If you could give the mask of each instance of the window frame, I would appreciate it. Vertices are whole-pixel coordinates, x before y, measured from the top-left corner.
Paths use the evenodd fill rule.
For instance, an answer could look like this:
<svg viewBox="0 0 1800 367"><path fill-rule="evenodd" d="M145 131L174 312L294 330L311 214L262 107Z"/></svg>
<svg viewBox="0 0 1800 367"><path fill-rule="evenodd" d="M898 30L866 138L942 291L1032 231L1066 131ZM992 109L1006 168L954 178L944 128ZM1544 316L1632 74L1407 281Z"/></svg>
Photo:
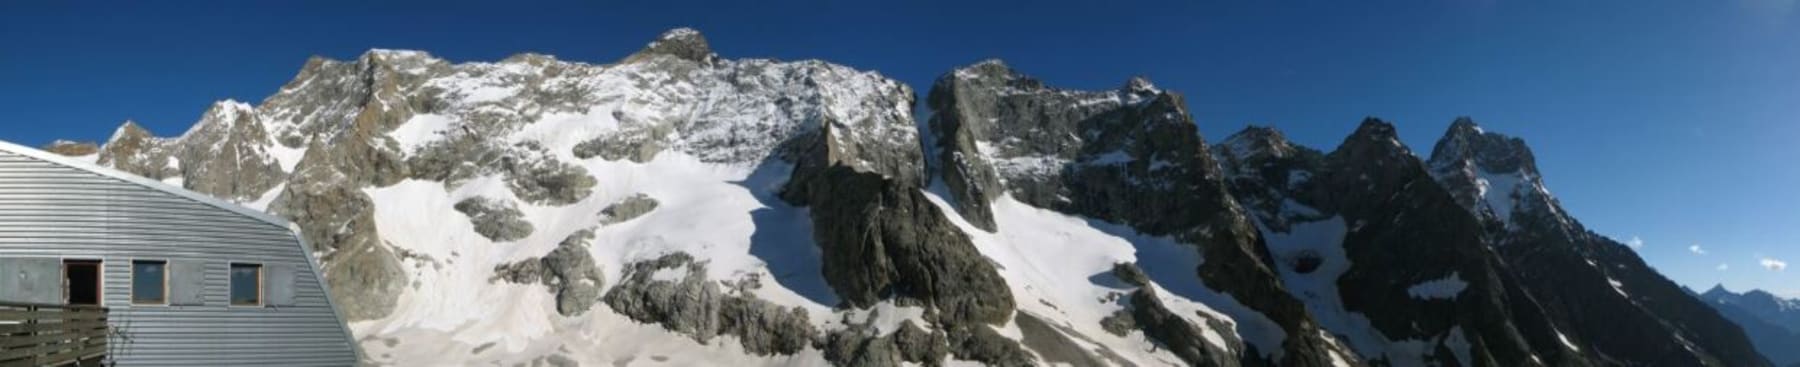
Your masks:
<svg viewBox="0 0 1800 367"><path fill-rule="evenodd" d="M227 291L227 306L233 308L259 308L266 307L267 302L265 285L266 281L265 267L263 263L243 262L228 262L227 271L228 284ZM246 266L253 266L256 270L256 303L240 303L233 297L235 293L234 290L237 280L233 273L234 269L241 265Z"/></svg>
<svg viewBox="0 0 1800 367"><path fill-rule="evenodd" d="M151 258L133 258L128 260L129 271L128 284L130 284L128 298L132 306L169 306L171 300L170 285L171 273L170 260L165 258L161 259ZM160 302L142 302L137 299L137 284L136 280L137 274L137 266L140 262L147 263L160 263L162 267L162 298Z"/></svg>
<svg viewBox="0 0 1800 367"><path fill-rule="evenodd" d="M70 295L71 286L68 282L70 263L91 264L95 269L95 303L91 306L105 307L107 299L105 292L105 281L106 277L105 258L101 257L59 256L59 271L57 275L61 291L61 304L67 306L78 306L70 303Z"/></svg>

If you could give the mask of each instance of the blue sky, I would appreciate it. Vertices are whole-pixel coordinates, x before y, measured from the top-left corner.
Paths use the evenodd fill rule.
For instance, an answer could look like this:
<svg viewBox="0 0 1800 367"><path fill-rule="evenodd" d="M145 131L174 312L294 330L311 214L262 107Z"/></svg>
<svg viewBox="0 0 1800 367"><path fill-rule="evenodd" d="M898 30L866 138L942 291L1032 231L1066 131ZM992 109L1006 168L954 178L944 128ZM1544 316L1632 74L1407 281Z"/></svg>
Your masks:
<svg viewBox="0 0 1800 367"><path fill-rule="evenodd" d="M1534 149L1550 189L1591 229L1624 240L1640 238L1640 254L1667 275L1700 290L1720 281L1735 290L1761 288L1800 297L1800 269L1771 270L1760 260L1800 261L1800 116L1800 11L1793 0L1507 1L1305 1L1043 2L1008 4L967 1L851 2L842 1L553 3L547 2L443 3L292 1L218 3L26 1L0 3L0 138L36 146L58 138L101 141L124 119L135 119L161 135L179 134L215 99L261 100L294 75L310 54L350 60L368 48L420 49L456 61L494 61L519 52L549 53L571 61L608 62L619 59L670 27L689 26L702 30L722 56L828 60L893 76L924 92L933 78L953 67L995 57L1055 84L1075 88L1114 88L1133 75L1146 75L1162 87L1185 93L1206 138L1216 141L1250 123L1276 126L1301 143L1330 150L1366 115L1395 121L1405 142L1423 154L1456 116L1471 115L1489 130L1524 137Z"/></svg>

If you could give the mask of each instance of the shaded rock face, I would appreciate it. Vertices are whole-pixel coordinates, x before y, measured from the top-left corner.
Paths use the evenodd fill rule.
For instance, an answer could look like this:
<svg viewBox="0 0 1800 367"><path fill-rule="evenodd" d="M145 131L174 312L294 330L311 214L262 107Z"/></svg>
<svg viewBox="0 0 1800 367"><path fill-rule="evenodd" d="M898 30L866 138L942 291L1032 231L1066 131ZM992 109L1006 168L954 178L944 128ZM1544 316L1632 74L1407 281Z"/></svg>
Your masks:
<svg viewBox="0 0 1800 367"><path fill-rule="evenodd" d="M1215 151L1227 165L1234 192L1254 213L1258 226L1271 241L1271 255L1290 289L1308 290L1297 294L1316 315L1357 314L1366 319L1366 327L1339 315L1325 320L1328 331L1340 335L1363 358L1400 364L1415 363L1469 365L1585 365L1594 362L1560 345L1552 321L1516 280L1501 258L1485 245L1480 227L1426 172L1423 164L1398 140L1391 124L1369 118L1333 152L1323 155L1288 143L1278 132L1254 127L1229 138ZM1339 223L1342 233L1338 244L1291 244L1290 236L1305 238L1323 223ZM1450 292L1438 293L1421 292L1416 286L1436 280L1457 284ZM1426 342L1425 349L1397 348L1409 340ZM1321 296L1315 283L1331 284ZM1376 335L1367 335L1364 328L1372 326Z"/></svg>
<svg viewBox="0 0 1800 367"><path fill-rule="evenodd" d="M495 268L495 278L516 283L540 282L548 287L556 297L556 310L564 316L578 316L588 311L599 299L599 292L604 284L603 276L588 250L589 242L594 236L592 231L584 230L568 236L552 251L540 258L525 260L513 263L500 265Z"/></svg>
<svg viewBox="0 0 1800 367"><path fill-rule="evenodd" d="M1468 118L1458 118L1438 142L1429 162L1434 179L1450 192L1460 206L1477 218L1489 242L1532 296L1538 299L1566 337L1587 345L1602 362L1610 364L1722 365L1754 366L1768 363L1749 347L1750 341L1740 330L1644 263L1630 248L1588 230L1567 214L1545 187L1528 147L1520 139L1485 131Z"/></svg>
<svg viewBox="0 0 1800 367"><path fill-rule="evenodd" d="M1014 305L1009 289L992 264L976 250L970 240L921 194L918 187L840 166L834 166L809 173L798 167L786 193L791 200L809 205L814 223L814 236L823 253L822 268L827 283L847 302L854 306L865 308L891 296L908 303L919 302L941 312L944 321L955 324L1002 323L1008 319Z"/></svg>
<svg viewBox="0 0 1800 367"><path fill-rule="evenodd" d="M909 320L903 322L898 329L886 335L880 335L878 330L859 324L850 324L845 328L827 333L816 347L822 351L826 360L838 366L901 366L905 363L914 363L927 366L940 366L949 354L947 336L942 330L927 331Z"/></svg>
<svg viewBox="0 0 1800 367"><path fill-rule="evenodd" d="M1209 287L1225 293L1280 324L1287 338L1279 348L1269 347L1258 353L1279 355L1283 365L1326 365L1327 343L1316 330L1303 305L1284 292L1270 268L1256 232L1227 191L1217 164L1207 151L1180 95L1160 90L1139 77L1117 90L1094 92L1054 89L995 60L958 69L936 80L928 104L935 112L929 124L935 139L937 167L958 211L975 226L994 230L988 204L1006 194L1033 206L1124 224L1146 234L1171 236L1194 246L1206 260L1197 267L1198 278Z"/></svg>
<svg viewBox="0 0 1800 367"><path fill-rule="evenodd" d="M628 221L649 213L659 207L659 202L646 194L640 193L625 198L607 206L601 210L602 224L614 224Z"/></svg>
<svg viewBox="0 0 1800 367"><path fill-rule="evenodd" d="M953 326L1005 322L1015 306L1009 289L992 264L976 250L971 240L923 195L922 155L915 134L871 133L904 129L905 119L884 118L861 121L828 121L815 133L802 136L791 144L795 162L791 176L780 196L791 203L810 207L815 239L823 254L822 270L827 283L850 305L864 309L892 296L905 304L919 302L942 314L941 321Z"/></svg>
<svg viewBox="0 0 1800 367"><path fill-rule="evenodd" d="M533 224L523 219L523 213L516 208L511 203L482 197L471 197L455 204L454 209L468 216L477 233L496 242L503 242L521 239L530 235L534 229Z"/></svg>
<svg viewBox="0 0 1800 367"><path fill-rule="evenodd" d="M344 181L349 179L331 164L328 150L312 150L302 160L282 192L269 207L269 212L298 224L302 237L312 246L312 252L320 258L328 288L348 321L378 319L392 312L398 295L404 290L407 279L397 255L382 241L374 221L372 199L365 193Z"/></svg>
<svg viewBox="0 0 1800 367"><path fill-rule="evenodd" d="M674 253L654 259L630 264L623 274L623 279L604 296L604 301L616 312L641 322L656 323L672 331L686 335L703 344L720 335L736 336L746 351L760 355L793 354L810 345L818 334L804 310L798 307L786 308L755 297L746 287L755 287L754 283L737 284L723 290L718 281L709 280L705 263L698 263L687 253Z"/></svg>
<svg viewBox="0 0 1800 367"><path fill-rule="evenodd" d="M1230 350L1244 350L1243 342L1234 335L1222 335L1228 345L1223 349L1209 343L1205 336L1206 330L1231 330L1225 321L1213 319L1203 314L1195 316L1205 319L1208 325L1196 325L1167 307L1157 295L1156 290L1148 286L1148 278L1135 264L1121 263L1114 266L1113 275L1125 283L1138 287L1129 293L1127 307L1114 315L1102 320L1103 326L1111 333L1118 335L1128 334L1132 330L1141 330L1144 335L1170 350L1185 362L1193 366L1240 366L1240 361Z"/></svg>
<svg viewBox="0 0 1800 367"><path fill-rule="evenodd" d="M92 155L99 153L99 145L91 142L79 142L64 140L58 140L44 147L43 150L65 156L76 157Z"/></svg>

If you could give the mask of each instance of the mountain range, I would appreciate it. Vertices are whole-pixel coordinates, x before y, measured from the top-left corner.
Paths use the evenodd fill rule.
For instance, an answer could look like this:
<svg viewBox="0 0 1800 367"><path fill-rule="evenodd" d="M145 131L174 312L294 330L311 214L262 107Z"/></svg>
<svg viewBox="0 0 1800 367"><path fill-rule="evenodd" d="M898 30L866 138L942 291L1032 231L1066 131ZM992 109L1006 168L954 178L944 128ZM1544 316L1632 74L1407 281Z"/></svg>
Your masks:
<svg viewBox="0 0 1800 367"><path fill-rule="evenodd" d="M1800 365L1800 342L1800 299L1783 299L1764 291L1756 290L1738 293L1727 290L1721 284L1697 295L1716 309L1723 316L1741 326L1751 338L1754 345L1778 365L1794 367Z"/></svg>
<svg viewBox="0 0 1800 367"><path fill-rule="evenodd" d="M312 246L369 365L640 365L1509 366L1770 366L1786 359L1753 327L1738 327L1746 315L1793 330L1793 319L1768 319L1752 296L1696 297L1649 267L1630 248L1582 227L1549 192L1525 143L1458 118L1425 158L1399 142L1393 124L1371 117L1329 152L1295 144L1272 128L1252 127L1213 143L1202 137L1182 95L1136 77L1111 90L1066 90L992 59L947 71L916 102L913 88L877 73L815 60L730 59L715 54L698 31L676 28L614 63L592 64L527 53L496 62L453 63L419 51L372 50L351 61L312 57L292 80L258 104L218 101L185 133L165 138L127 121L103 144L59 142L48 149L290 218Z"/></svg>

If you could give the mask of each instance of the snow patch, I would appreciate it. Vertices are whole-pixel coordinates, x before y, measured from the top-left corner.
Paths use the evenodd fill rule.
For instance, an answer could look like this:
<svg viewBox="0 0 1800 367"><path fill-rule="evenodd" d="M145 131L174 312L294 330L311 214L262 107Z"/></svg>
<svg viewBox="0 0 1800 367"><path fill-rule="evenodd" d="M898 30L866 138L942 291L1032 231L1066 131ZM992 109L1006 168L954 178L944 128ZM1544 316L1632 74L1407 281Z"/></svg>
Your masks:
<svg viewBox="0 0 1800 367"><path fill-rule="evenodd" d="M1424 300L1437 299L1453 299L1458 296L1461 292L1467 288L1468 283L1460 278L1460 273L1453 272L1443 278L1430 280L1412 286L1408 288L1408 294L1415 298Z"/></svg>

